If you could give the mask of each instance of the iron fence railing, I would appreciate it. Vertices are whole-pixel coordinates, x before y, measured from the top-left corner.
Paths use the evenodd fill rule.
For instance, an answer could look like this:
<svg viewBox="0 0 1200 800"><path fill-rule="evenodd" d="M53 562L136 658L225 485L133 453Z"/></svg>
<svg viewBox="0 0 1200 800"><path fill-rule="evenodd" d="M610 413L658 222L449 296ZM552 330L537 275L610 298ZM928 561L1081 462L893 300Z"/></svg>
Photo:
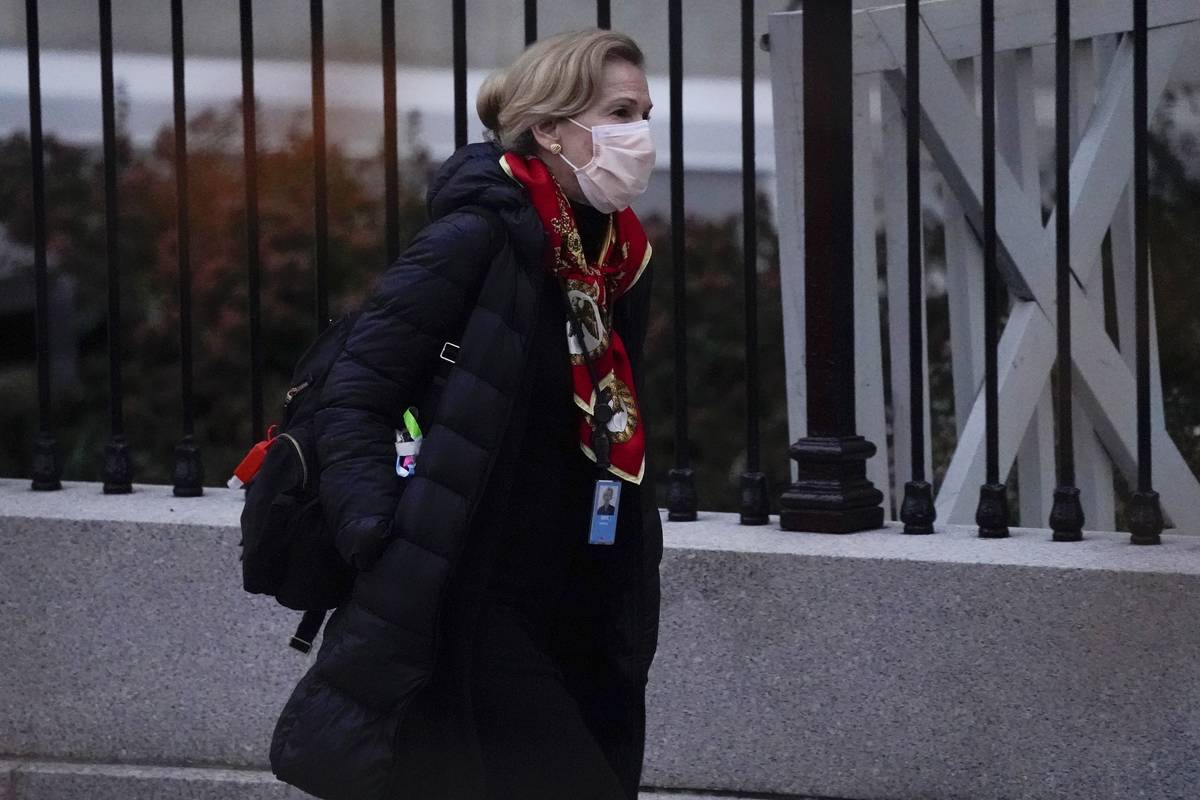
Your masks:
<svg viewBox="0 0 1200 800"><path fill-rule="evenodd" d="M882 523L881 495L866 475L866 464L877 448L856 431L854 217L854 123L852 119L854 16L849 4L805 2L797 67L782 70L802 78L804 99L796 113L802 128L803 218L803 337L807 434L791 446L799 477L782 498L781 523L785 529L842 532L874 527ZM892 220L907 227L907 342L891 341L893 357L906 344L908 419L892 418L895 427L908 426L907 482L900 514L908 533L932 533L936 513L931 488L926 479L924 282L919 153L926 109L921 98L920 40L928 13L957 15L956 40L968 39L961 26L971 2L954 4L905 0L903 19L883 8L870 18L892 73L888 79L903 105L907 220ZM981 538L1003 538L1009 536L1008 487L1001 470L999 363L1001 304L1010 299L1002 281L997 223L996 13L994 0L980 0L978 4L981 105L979 215L973 220L982 243L983 435L984 481L979 487L975 519ZM1048 524L1056 541L1079 541L1084 521L1075 474L1071 413L1072 385L1071 293L1075 284L1070 235L1070 181L1071 3L1055 0L1056 194L1055 293L1043 299L1043 311L1056 322L1057 487L1049 517L1033 524ZM1136 396L1138 488L1130 503L1129 520L1134 544L1159 543L1163 524L1158 495L1153 490L1146 219L1147 13L1145 0L1132 2L1134 110L1132 136L1136 241L1137 343ZM1009 2L1009 39L1014 15L1028 22L1039 14L1037 4ZM889 278L904 254L889 253ZM1115 3L1105 7L1110 23L1116 15ZM969 126L959 125L953 134L960 136ZM891 35L903 27L904 39Z"/></svg>
<svg viewBox="0 0 1200 800"><path fill-rule="evenodd" d="M808 435L791 446L800 477L782 496L782 527L832 532L878 527L882 521L881 494L866 478L864 465L876 446L855 433L851 10L850 3L805 2L803 36L805 270L804 270ZM986 482L980 487L977 519L980 537L1005 537L1009 529L1005 483L1000 479L997 362L1000 274L996 230L995 0L980 0L981 82L982 83L982 238L984 267ZM905 0L906 157L911 464L901 516L909 533L930 533L936 516L927 474L922 370L922 260L919 167L921 65L918 34L922 19L920 0ZM681 0L667 0L670 123L670 235L673 268L675 463L669 474L667 505L671 520L695 520L699 507L689 450L683 101L683 5ZM1136 239L1137 488L1130 513L1133 543L1158 543L1163 524L1158 497L1152 488L1146 202L1147 203L1147 0L1133 0L1134 151L1134 224ZM740 9L747 464L741 476L740 520L747 525L767 522L767 487L760 463L753 0L741 0ZM103 124L103 180L107 269L110 437L103 448L103 490L107 493L131 492L133 460L124 434L121 357L118 160L113 86L112 0L98 0ZM181 359L182 437L175 451L174 490L180 497L204 493L200 455L194 438L191 267L190 263L183 0L171 0ZM32 489L53 490L61 487L60 459L50 421L45 195L38 0L26 0L35 274L39 430L34 445ZM240 0L243 145L245 174L246 283L248 288L251 439L264 435L258 154L255 102L254 10L252 0ZM1057 213L1056 249L1058 463L1054 509L1048 522L1057 541L1079 541L1084 520L1076 484L1070 411L1072 382L1070 213ZM329 180L326 153L325 41L323 0L310 0L311 88L315 241L313 260L315 327L320 331L329 323ZM380 0L384 116L385 248L390 263L400 252L395 0ZM1055 183L1059 197L1069 197L1070 2L1057 0ZM457 147L468 143L466 0L452 0L454 136ZM527 44L538 39L538 2L524 0L524 35ZM596 0L596 20L599 27L611 26L611 3Z"/></svg>
<svg viewBox="0 0 1200 800"><path fill-rule="evenodd" d="M99 0L102 90L108 316L110 432L104 453L102 477L106 494L132 491L133 461L122 415L120 278L117 139L112 71L112 0ZM194 433L192 385L192 327L188 224L185 49L182 0L170 3L175 132L183 433L172 472L177 496L202 495L204 475ZM32 488L60 489L61 461L50 421L51 396L48 374L44 171L37 0L26 1L33 176L37 294L36 306L39 431L35 446ZM240 0L243 150L245 181L246 275L249 323L251 440L264 435L263 353L257 123L255 97L254 8L252 0ZM684 224L684 174L682 94L682 2L668 2L669 19L671 192L671 245L675 267L674 323L676 350L675 408L687 408ZM329 223L326 127L324 7L323 0L310 0L311 88L314 206L313 291L316 331L329 324ZM743 91L743 158L747 171L744 192L748 387L757 387L755 331L757 327L754 274L757 246L753 105L753 1L742 0ZM380 0L384 102L385 249L389 263L400 253L396 62L396 0ZM462 147L468 140L466 1L453 0L450 38L452 46L455 144ZM674 519L695 519L698 504L688 457L686 414L676 414L676 468L671 471L669 505ZM743 497L746 522L766 522L766 488L758 466L757 398L750 402L747 423L751 452ZM527 0L524 4L525 41L530 44L538 37L538 3ZM611 2L596 0L596 22L603 29L611 26Z"/></svg>

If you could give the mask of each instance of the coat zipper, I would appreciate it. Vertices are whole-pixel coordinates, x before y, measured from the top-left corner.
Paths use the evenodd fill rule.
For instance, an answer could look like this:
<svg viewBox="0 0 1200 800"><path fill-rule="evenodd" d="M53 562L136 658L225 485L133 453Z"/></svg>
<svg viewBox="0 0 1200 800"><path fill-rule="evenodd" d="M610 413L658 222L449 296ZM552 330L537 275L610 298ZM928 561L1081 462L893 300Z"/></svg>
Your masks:
<svg viewBox="0 0 1200 800"><path fill-rule="evenodd" d="M312 384L313 379L310 374L300 383L289 388L285 394L284 405L285 408L294 400L295 396Z"/></svg>

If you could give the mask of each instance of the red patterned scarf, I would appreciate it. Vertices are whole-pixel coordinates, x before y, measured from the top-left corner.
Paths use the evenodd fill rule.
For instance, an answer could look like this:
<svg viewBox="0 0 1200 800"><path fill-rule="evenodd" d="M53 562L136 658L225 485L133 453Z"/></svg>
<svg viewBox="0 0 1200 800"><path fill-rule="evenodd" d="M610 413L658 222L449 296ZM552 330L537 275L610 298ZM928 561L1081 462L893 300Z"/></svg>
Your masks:
<svg viewBox="0 0 1200 800"><path fill-rule="evenodd" d="M567 287L569 298L580 320L584 338L601 389L609 388L614 414L607 427L610 433L610 473L639 485L643 477L645 440L630 363L620 336L612 326L612 309L616 300L634 285L650 260L651 248L643 229L631 208L611 214L606 237L597 261L587 262L572 210L560 186L540 159L506 152L499 161L508 175L526 188L547 234L546 267ZM588 369L568 321L566 330L571 361L574 400L581 412L579 431L580 447L590 460L597 460L590 444L595 393Z"/></svg>

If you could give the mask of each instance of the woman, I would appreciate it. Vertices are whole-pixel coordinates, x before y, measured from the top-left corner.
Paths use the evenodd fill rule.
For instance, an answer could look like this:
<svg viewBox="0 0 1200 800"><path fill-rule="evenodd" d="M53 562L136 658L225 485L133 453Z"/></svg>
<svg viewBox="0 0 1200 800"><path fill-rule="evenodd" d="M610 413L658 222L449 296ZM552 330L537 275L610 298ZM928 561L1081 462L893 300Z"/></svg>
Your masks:
<svg viewBox="0 0 1200 800"><path fill-rule="evenodd" d="M330 617L317 658L283 709L270 748L277 776L323 798L636 800L643 756L645 683L657 643L661 528L645 462L645 420L638 394L650 285L650 247L628 203L644 190L655 158L646 120L651 107L640 49L625 35L593 29L542 40L482 85L476 107L492 141L463 147L442 166L428 193L430 224L378 281L327 380L317 421L322 505L340 553L358 570L352 597ZM397 478L392 434L445 354L456 359L409 478ZM615 515L592 514L605 501L615 504Z"/></svg>

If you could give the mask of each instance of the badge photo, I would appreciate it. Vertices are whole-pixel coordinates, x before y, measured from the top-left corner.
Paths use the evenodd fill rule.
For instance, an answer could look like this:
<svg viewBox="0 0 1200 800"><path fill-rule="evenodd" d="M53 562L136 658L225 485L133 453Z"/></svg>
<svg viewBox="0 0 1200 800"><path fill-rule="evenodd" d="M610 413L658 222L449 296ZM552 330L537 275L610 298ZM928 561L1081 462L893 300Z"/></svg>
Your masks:
<svg viewBox="0 0 1200 800"><path fill-rule="evenodd" d="M597 480L592 505L592 518L588 542L592 544L614 544L620 498L621 486L619 480Z"/></svg>

